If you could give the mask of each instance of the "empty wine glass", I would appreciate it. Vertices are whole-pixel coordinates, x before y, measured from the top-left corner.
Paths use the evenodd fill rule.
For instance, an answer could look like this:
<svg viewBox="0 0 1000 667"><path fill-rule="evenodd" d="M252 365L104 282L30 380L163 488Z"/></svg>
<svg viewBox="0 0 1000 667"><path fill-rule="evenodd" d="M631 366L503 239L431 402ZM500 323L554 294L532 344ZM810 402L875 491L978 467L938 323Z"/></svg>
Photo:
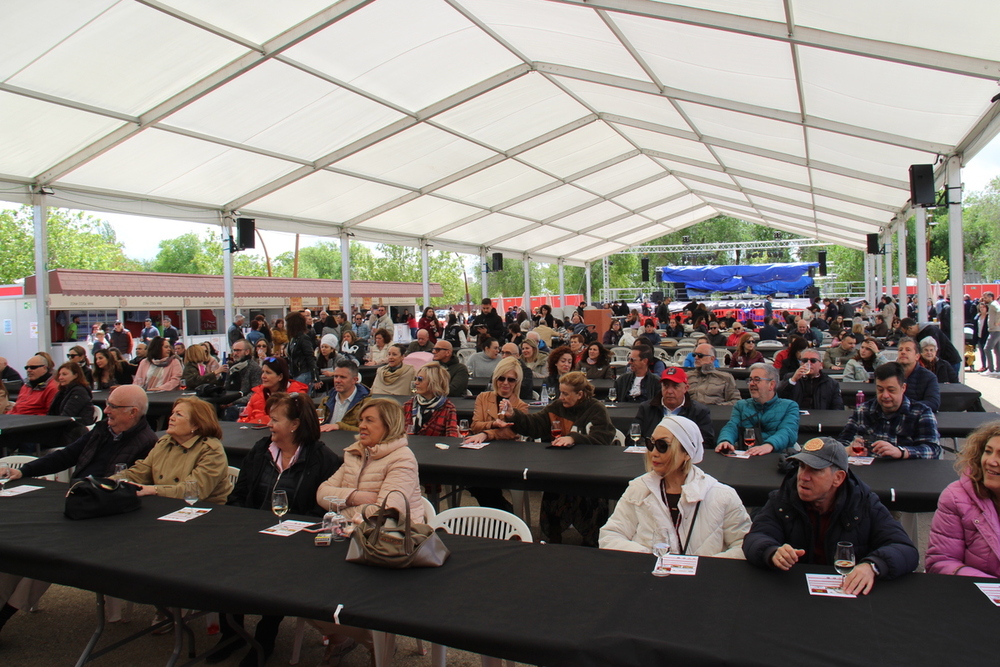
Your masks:
<svg viewBox="0 0 1000 667"><path fill-rule="evenodd" d="M184 501L193 506L199 499L199 487L197 481L193 480L185 480L184 485Z"/></svg>
<svg viewBox="0 0 1000 667"><path fill-rule="evenodd" d="M272 511L279 519L279 529L283 523L282 517L289 511L287 494L285 490L275 490L272 495L271 503Z"/></svg>
<svg viewBox="0 0 1000 667"><path fill-rule="evenodd" d="M656 565L653 571L654 576L668 576L670 573L670 567L664 562L664 558L670 553L670 549L668 540L663 542L659 542L653 545L653 553L657 559Z"/></svg>
<svg viewBox="0 0 1000 667"><path fill-rule="evenodd" d="M852 571L856 562L853 544L849 542L837 542L836 553L834 563L835 569L842 576L842 580L838 588L838 592L842 592L846 581L846 575Z"/></svg>
<svg viewBox="0 0 1000 667"><path fill-rule="evenodd" d="M641 435L641 425L638 423L631 423L629 431L629 436L633 443L633 446L638 445Z"/></svg>
<svg viewBox="0 0 1000 667"><path fill-rule="evenodd" d="M332 541L343 541L346 537L346 531L347 519L341 514L342 508L346 505L345 500L335 496L327 496L323 499L328 502L329 511L323 516L322 531L330 533Z"/></svg>
<svg viewBox="0 0 1000 667"><path fill-rule="evenodd" d="M555 386L547 387L547 393L549 401L551 402L555 400L557 395L557 390Z"/></svg>
<svg viewBox="0 0 1000 667"><path fill-rule="evenodd" d="M128 468L127 464L123 463L116 463L114 466L114 474L119 475L125 472Z"/></svg>

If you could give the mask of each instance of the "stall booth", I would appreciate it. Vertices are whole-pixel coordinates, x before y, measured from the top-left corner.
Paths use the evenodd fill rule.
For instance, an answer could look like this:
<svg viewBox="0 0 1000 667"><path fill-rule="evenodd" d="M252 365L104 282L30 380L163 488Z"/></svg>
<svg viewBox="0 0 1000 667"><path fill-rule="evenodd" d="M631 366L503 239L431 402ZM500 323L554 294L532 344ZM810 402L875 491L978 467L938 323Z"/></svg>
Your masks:
<svg viewBox="0 0 1000 667"><path fill-rule="evenodd" d="M114 321L120 319L137 340L147 317L160 327L164 317L169 317L186 345L208 340L220 351L227 349L224 312L223 281L222 276L57 269L49 272L49 326L53 343L50 352L58 364L66 359L66 351L75 345L83 345L91 353L87 340L93 324L103 323L109 332ZM324 310L332 312L344 310L342 281L298 278L234 277L234 310L247 316L247 322L262 313L270 323L292 310L310 308L315 315ZM35 306L35 276L28 276L20 293L15 288L0 296L0 318L3 322L3 332L0 336L0 355L18 364L37 352L38 329ZM398 311L418 312L423 291L420 283L377 281L351 281L351 310L367 310L381 304ZM68 340L68 326L75 316L79 318L76 340ZM444 296L440 284L430 283L430 297Z"/></svg>

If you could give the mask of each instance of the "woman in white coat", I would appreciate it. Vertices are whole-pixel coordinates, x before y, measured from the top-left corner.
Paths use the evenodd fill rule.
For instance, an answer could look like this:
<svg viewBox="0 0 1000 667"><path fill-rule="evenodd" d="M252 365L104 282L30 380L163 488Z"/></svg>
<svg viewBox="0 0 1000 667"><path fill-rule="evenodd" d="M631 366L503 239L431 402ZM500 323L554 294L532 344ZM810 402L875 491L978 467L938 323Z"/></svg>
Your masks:
<svg viewBox="0 0 1000 667"><path fill-rule="evenodd" d="M694 422L684 417L670 415L665 417L646 441L646 461L647 473L632 480L617 505L614 513L600 531L599 548L651 553L654 543L665 542L671 546L671 553L743 559L742 542L752 522L735 490L706 474L694 464L701 462L704 450L700 430Z"/></svg>

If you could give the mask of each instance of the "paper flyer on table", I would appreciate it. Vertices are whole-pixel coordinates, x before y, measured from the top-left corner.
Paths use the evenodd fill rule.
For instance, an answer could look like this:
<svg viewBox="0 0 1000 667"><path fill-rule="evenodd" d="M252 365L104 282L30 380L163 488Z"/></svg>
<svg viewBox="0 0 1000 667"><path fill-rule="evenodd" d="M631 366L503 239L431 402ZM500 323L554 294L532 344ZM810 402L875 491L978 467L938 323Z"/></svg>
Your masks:
<svg viewBox="0 0 1000 667"><path fill-rule="evenodd" d="M736 450L727 455L731 457L743 459L750 459L750 454L748 450Z"/></svg>
<svg viewBox="0 0 1000 667"><path fill-rule="evenodd" d="M211 508L204 508L186 507L158 518L158 520L178 522L187 522L211 511Z"/></svg>
<svg viewBox="0 0 1000 667"><path fill-rule="evenodd" d="M856 595L842 592L838 590L843 580L840 574L829 575L825 574L810 574L806 573L806 579L810 595L839 597L848 598L855 598Z"/></svg>
<svg viewBox="0 0 1000 667"><path fill-rule="evenodd" d="M646 453L646 447L639 445L632 445L625 448L624 451L626 453Z"/></svg>
<svg viewBox="0 0 1000 667"><path fill-rule="evenodd" d="M281 536L290 536L310 526L314 525L314 523L301 521L289 520L270 527L266 529L259 531L260 533Z"/></svg>
<svg viewBox="0 0 1000 667"><path fill-rule="evenodd" d="M19 485L21 486L14 487L0 491L0 496L5 497L11 497L19 495L44 488L40 486L28 485Z"/></svg>
<svg viewBox="0 0 1000 667"><path fill-rule="evenodd" d="M990 600L996 606L1000 607L1000 584L988 583L976 583L976 585Z"/></svg>
<svg viewBox="0 0 1000 667"><path fill-rule="evenodd" d="M670 575L677 575L692 576L696 574L698 563L698 556L694 556L674 554L665 555L661 560L663 565L670 569Z"/></svg>
<svg viewBox="0 0 1000 667"><path fill-rule="evenodd" d="M464 443L459 447L463 448L472 449L476 450L481 449L489 445L491 443L487 441L488 442L474 443Z"/></svg>
<svg viewBox="0 0 1000 667"><path fill-rule="evenodd" d="M861 466L870 465L874 462L874 457L868 456L849 456L848 461L850 465L854 465Z"/></svg>

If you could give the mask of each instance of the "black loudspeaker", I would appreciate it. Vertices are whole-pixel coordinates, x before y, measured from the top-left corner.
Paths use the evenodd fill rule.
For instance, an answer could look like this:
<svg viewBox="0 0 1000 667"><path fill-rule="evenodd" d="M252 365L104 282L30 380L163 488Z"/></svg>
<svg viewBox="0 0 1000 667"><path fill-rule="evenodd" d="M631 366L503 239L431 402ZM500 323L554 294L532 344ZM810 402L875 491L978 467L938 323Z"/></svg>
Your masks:
<svg viewBox="0 0 1000 667"><path fill-rule="evenodd" d="M664 295L662 291L655 291L651 293L651 301L655 303L661 303L664 299Z"/></svg>
<svg viewBox="0 0 1000 667"><path fill-rule="evenodd" d="M909 166L909 172L911 199L912 206L927 206L935 204L936 196L934 181L933 165L929 164L918 164Z"/></svg>
<svg viewBox="0 0 1000 667"><path fill-rule="evenodd" d="M662 283L663 281L662 271L660 269L656 269L654 272L654 279L656 283Z"/></svg>
<svg viewBox="0 0 1000 667"><path fill-rule="evenodd" d="M242 249L255 248L255 218L237 218L237 238L236 245Z"/></svg>
<svg viewBox="0 0 1000 667"><path fill-rule="evenodd" d="M649 282L650 278L649 267L649 259L645 258L641 258L641 276L642 282Z"/></svg>
<svg viewBox="0 0 1000 667"><path fill-rule="evenodd" d="M880 254L879 234L867 234L867 254Z"/></svg>
<svg viewBox="0 0 1000 667"><path fill-rule="evenodd" d="M820 292L819 288L814 285L807 288L805 292L806 297L814 302L818 302L820 298Z"/></svg>
<svg viewBox="0 0 1000 667"><path fill-rule="evenodd" d="M808 266L808 275L811 279L815 277L815 267L810 266L809 268Z"/></svg>
<svg viewBox="0 0 1000 667"><path fill-rule="evenodd" d="M819 271L819 275L824 277L827 276L827 251L821 249L818 253Z"/></svg>
<svg viewBox="0 0 1000 667"><path fill-rule="evenodd" d="M675 292L675 299L681 301L688 301L688 295L685 283L681 282L674 282Z"/></svg>
<svg viewBox="0 0 1000 667"><path fill-rule="evenodd" d="M497 252L492 254L492 270L496 272L503 270L503 253Z"/></svg>

